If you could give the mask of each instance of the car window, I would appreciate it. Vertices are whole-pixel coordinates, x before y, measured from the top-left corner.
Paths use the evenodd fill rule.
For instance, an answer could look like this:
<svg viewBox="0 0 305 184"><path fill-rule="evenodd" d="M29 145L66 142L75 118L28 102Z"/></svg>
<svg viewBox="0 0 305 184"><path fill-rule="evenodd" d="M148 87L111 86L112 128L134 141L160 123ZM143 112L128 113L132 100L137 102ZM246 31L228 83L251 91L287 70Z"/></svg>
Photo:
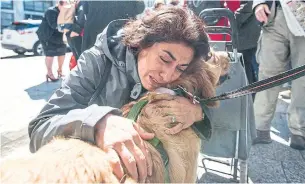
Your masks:
<svg viewBox="0 0 305 184"><path fill-rule="evenodd" d="M8 28L12 30L16 30L19 31L17 30L22 30L28 27L28 24L22 23L15 23L15 22L11 24Z"/></svg>
<svg viewBox="0 0 305 184"><path fill-rule="evenodd" d="M37 27L38 29L39 25L40 24L28 24L27 28L36 28Z"/></svg>
<svg viewBox="0 0 305 184"><path fill-rule="evenodd" d="M17 30L15 31L23 30L27 28L38 28L39 26L39 24L22 23L18 22L13 22L8 28L12 30Z"/></svg>

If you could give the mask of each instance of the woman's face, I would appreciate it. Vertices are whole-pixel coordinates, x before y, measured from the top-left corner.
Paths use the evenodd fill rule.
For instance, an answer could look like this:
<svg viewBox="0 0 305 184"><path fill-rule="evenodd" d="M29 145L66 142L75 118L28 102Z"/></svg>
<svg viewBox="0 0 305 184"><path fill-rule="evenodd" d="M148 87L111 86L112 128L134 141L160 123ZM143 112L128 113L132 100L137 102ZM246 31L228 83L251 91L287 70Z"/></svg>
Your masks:
<svg viewBox="0 0 305 184"><path fill-rule="evenodd" d="M180 76L186 69L192 60L193 58L194 52L192 48L180 43L168 43L162 42L160 43L156 43L152 46L148 48L141 50L138 56L138 71L141 82L144 88L150 91L154 90L159 87L164 86L174 81L180 77Z"/></svg>

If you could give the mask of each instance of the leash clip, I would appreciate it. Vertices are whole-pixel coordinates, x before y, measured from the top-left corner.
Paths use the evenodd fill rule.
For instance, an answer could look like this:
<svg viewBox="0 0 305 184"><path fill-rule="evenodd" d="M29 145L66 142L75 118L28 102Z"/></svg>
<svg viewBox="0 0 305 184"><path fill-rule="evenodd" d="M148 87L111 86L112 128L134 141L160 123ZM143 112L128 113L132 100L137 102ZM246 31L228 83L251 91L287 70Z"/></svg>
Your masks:
<svg viewBox="0 0 305 184"><path fill-rule="evenodd" d="M197 103L200 104L200 98L194 95L188 91L187 92L186 88L182 87L183 86L178 85L178 88L182 89L184 93L185 93L192 99L192 103L195 104Z"/></svg>

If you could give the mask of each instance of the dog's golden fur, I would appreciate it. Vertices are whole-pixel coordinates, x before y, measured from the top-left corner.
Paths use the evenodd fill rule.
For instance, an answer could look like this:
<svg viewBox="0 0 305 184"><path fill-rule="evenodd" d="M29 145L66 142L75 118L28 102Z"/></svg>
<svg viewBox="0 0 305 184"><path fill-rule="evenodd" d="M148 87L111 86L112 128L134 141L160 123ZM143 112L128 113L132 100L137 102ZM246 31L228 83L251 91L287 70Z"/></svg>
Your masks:
<svg viewBox="0 0 305 184"><path fill-rule="evenodd" d="M107 156L102 150L95 146L77 139L56 138L34 154L26 158L22 158L13 160L5 160L1 165L1 182L6 183L43 183L93 183L97 182L108 183L116 183L120 182L112 172ZM165 129L172 125L168 125L161 121L168 112L163 112L160 103L156 105L156 101L164 103L164 107L171 100L176 100L174 96L163 94L149 93L144 96L149 102L142 110L138 118L137 123L148 132L154 132L157 138L160 139L169 157L169 174L171 182L180 183L185 182L192 183L196 181L197 159L200 148L200 140L191 128L186 129L175 135L170 135L165 133ZM220 57L213 57L209 62L203 62L195 67L194 72L188 75L183 76L172 84L166 87L172 88L178 85L182 85L189 91L201 97L207 98L215 95L215 89L219 76L222 72L222 69L227 70L228 60L223 53L213 54ZM147 178L146 182L159 183L164 183L164 173L165 168L159 152L151 145L147 143L148 148L152 156L153 162L153 175ZM135 102L131 102L122 108L124 116L128 113L130 109ZM128 177L125 182L135 182ZM217 105L215 102L208 105L213 106Z"/></svg>

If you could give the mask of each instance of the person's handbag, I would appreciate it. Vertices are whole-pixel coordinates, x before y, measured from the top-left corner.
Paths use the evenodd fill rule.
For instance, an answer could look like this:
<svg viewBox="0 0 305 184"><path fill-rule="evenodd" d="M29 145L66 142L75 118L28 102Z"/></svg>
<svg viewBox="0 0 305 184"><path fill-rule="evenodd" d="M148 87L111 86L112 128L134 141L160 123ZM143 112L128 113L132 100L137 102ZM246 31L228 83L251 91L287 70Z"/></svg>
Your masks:
<svg viewBox="0 0 305 184"><path fill-rule="evenodd" d="M77 65L77 61L75 56L73 54L70 59L69 65L69 69L71 70Z"/></svg>

